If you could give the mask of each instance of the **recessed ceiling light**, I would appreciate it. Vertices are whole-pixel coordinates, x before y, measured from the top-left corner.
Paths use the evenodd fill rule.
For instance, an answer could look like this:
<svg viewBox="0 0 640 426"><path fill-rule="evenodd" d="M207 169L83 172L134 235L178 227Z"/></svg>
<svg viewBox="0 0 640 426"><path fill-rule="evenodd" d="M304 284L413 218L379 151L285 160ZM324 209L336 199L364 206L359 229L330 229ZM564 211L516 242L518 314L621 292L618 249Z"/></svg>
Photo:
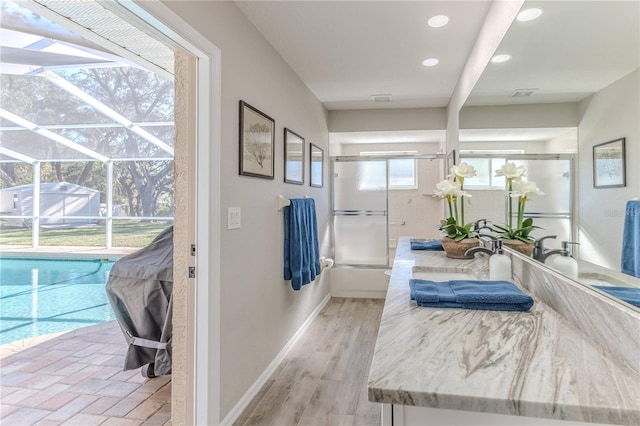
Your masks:
<svg viewBox="0 0 640 426"><path fill-rule="evenodd" d="M438 15L431 17L428 21L428 25L434 28L437 28L445 26L449 21L448 17L444 15Z"/></svg>
<svg viewBox="0 0 640 426"><path fill-rule="evenodd" d="M427 58L429 59L425 59L422 63L424 66L431 67L437 65L439 62L439 60L435 58Z"/></svg>
<svg viewBox="0 0 640 426"><path fill-rule="evenodd" d="M535 19L539 17L543 13L542 9L536 8L531 8L525 10L521 12L517 15L517 20L524 22L530 21Z"/></svg>
<svg viewBox="0 0 640 426"><path fill-rule="evenodd" d="M510 60L512 55L506 54L495 55L491 60L491 62L496 63L502 63Z"/></svg>

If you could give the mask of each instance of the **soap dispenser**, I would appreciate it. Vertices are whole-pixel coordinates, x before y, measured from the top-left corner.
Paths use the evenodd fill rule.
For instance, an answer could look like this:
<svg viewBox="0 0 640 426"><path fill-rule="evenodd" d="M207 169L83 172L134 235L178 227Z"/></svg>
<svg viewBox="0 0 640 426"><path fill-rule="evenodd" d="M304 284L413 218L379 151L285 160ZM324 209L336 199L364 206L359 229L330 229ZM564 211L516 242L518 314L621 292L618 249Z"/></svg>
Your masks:
<svg viewBox="0 0 640 426"><path fill-rule="evenodd" d="M494 254L489 257L489 280L506 281L512 281L512 266L510 257L504 254L501 240L497 240L492 242L494 246Z"/></svg>
<svg viewBox="0 0 640 426"><path fill-rule="evenodd" d="M557 270L557 271L574 280L578 278L578 264L576 260L571 255L568 249L568 244L579 244L574 242L562 241L562 249L560 255L561 256L557 256L552 265L553 268Z"/></svg>

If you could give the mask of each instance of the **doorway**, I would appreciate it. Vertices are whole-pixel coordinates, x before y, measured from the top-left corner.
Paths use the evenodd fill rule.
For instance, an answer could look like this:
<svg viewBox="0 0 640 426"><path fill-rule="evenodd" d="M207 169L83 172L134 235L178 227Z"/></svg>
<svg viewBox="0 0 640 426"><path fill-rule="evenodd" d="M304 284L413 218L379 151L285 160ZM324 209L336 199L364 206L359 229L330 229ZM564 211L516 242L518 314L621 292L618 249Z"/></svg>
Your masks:
<svg viewBox="0 0 640 426"><path fill-rule="evenodd" d="M174 242L174 347L185 351L174 355L172 417L176 424L219 424L219 337L220 331L219 248L220 148L220 50L195 31L160 2L140 2L124 1L99 2L103 7L113 11L124 20L164 41L169 41L175 50L186 52L189 57L185 71L190 76L182 82L179 90L184 90L188 112L177 132L183 134L185 142L176 156L176 168L183 190L176 189L183 207L175 210L176 226L180 219L183 231ZM190 278L180 264L196 268L195 278ZM34 9L47 9L46 2L30 2ZM73 7L83 5L77 2ZM207 285L198 285L199 281Z"/></svg>

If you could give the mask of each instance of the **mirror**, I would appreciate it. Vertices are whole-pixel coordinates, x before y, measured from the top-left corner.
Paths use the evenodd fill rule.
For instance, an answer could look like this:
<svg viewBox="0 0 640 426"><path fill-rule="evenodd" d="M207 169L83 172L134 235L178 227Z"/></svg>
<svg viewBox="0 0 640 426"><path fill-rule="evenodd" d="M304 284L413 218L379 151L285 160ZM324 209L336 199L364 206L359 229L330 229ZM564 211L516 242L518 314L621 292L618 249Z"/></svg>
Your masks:
<svg viewBox="0 0 640 426"><path fill-rule="evenodd" d="M290 183L302 185L304 182L304 158L305 140L299 135L287 128L284 128L284 151L285 161L284 180L286 183Z"/></svg>
<svg viewBox="0 0 640 426"><path fill-rule="evenodd" d="M495 53L511 56L506 62L489 63L460 113L460 156L490 154L503 157L510 154L545 155L555 154L573 156L570 174L560 169L547 173L537 173L535 180L546 194L537 206L549 210L549 205L559 200L555 184L543 189L540 183L555 174L573 183L570 194L562 196L570 202L569 211L551 211L557 213L569 213L570 227L550 218L534 219L534 223L547 228L531 234L538 237L557 233L558 238L544 241L547 248L561 250L561 241L573 239L581 244L572 250L580 266L575 280L587 285L640 287L640 279L620 272L626 202L640 196L640 174L631 165L640 163L640 130L638 124L640 113L640 1L526 1L520 11L537 8L543 12L537 19L526 21L515 20ZM595 187L593 146L625 138L627 168L625 177L616 176L623 185Z"/></svg>
<svg viewBox="0 0 640 426"><path fill-rule="evenodd" d="M310 186L314 187L323 188L323 150L319 147L312 143L310 145Z"/></svg>

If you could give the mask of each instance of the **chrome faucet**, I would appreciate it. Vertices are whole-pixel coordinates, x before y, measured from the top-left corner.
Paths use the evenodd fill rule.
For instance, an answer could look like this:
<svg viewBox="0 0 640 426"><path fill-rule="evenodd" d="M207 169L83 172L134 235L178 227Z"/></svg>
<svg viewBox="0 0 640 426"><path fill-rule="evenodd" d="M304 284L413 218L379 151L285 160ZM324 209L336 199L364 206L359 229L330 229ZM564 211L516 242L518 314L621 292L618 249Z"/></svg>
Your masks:
<svg viewBox="0 0 640 426"><path fill-rule="evenodd" d="M578 245L580 244L576 242L562 241L561 246L562 244L562 249L556 249L545 252L541 261L544 263L548 257L555 254L559 254L563 256L573 257L570 252L568 248L569 243L570 244L574 244Z"/></svg>
<svg viewBox="0 0 640 426"><path fill-rule="evenodd" d="M553 250L547 254L545 251L543 241L546 239L551 238L555 239L558 235L549 235L551 236L546 236L535 240L533 254L533 258L543 263L546 258L552 254L560 253L560 250Z"/></svg>
<svg viewBox="0 0 640 426"><path fill-rule="evenodd" d="M474 229L475 232L481 233L480 231L483 229L488 229L490 233L491 232L493 231L491 227L491 226L488 225L488 220L486 219L480 219L475 222Z"/></svg>
<svg viewBox="0 0 640 426"><path fill-rule="evenodd" d="M495 252L495 247L496 243L494 242L498 240L499 239L495 236L490 234L482 234L478 236L478 238L480 242L479 246L482 247L490 249L494 252Z"/></svg>
<svg viewBox="0 0 640 426"><path fill-rule="evenodd" d="M487 248L482 245L469 249L465 252L465 256L470 257L474 257L476 253L484 253L490 256L494 254L500 250L501 253L502 247L502 241L492 236L486 235L481 236L484 237L489 237L489 241L491 244L491 249ZM482 237L481 242L482 244Z"/></svg>
<svg viewBox="0 0 640 426"><path fill-rule="evenodd" d="M484 247L477 246L467 250L465 253L465 256L470 257L474 257L476 253L484 253L489 255L490 256L494 254L494 251L491 250Z"/></svg>
<svg viewBox="0 0 640 426"><path fill-rule="evenodd" d="M538 260L543 263L545 263L546 259L551 256L557 254L563 254L564 250L560 249L556 249L547 251L545 253L544 252L540 259L536 258Z"/></svg>

